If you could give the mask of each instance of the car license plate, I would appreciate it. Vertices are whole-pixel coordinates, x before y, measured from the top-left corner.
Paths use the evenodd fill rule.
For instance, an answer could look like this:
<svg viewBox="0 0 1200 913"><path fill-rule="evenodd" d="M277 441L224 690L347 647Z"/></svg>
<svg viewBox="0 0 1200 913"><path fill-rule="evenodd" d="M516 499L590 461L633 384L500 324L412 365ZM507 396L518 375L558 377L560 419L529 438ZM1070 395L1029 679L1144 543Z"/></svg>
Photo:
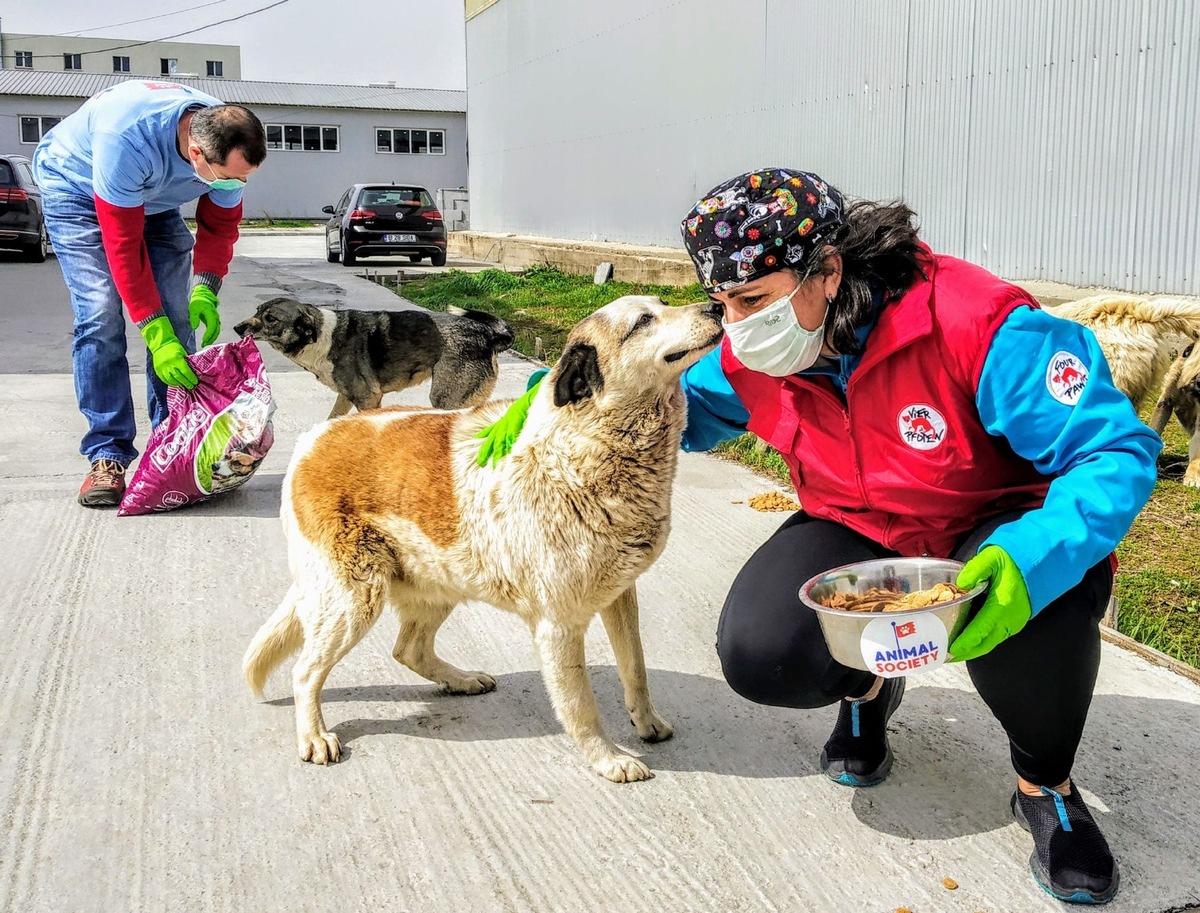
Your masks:
<svg viewBox="0 0 1200 913"><path fill-rule="evenodd" d="M383 237L383 243L415 243L417 239L414 234L385 234Z"/></svg>

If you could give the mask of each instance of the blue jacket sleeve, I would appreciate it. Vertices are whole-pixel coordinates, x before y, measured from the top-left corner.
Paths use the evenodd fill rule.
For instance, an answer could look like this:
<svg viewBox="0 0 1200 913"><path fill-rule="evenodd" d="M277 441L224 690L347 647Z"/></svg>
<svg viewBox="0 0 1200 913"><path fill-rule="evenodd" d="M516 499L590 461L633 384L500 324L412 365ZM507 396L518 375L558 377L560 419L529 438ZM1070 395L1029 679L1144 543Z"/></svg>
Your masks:
<svg viewBox="0 0 1200 913"><path fill-rule="evenodd" d="M681 445L685 451L705 451L745 433L749 415L724 374L720 362L720 346L684 372L681 382L686 397L688 418Z"/></svg>
<svg viewBox="0 0 1200 913"><path fill-rule="evenodd" d="M1159 437L1139 419L1128 398L1114 386L1108 365L1092 331L1078 324L1028 307L1015 309L996 331L983 365L976 397L977 409L988 432L1005 438L1017 454L1031 461L1040 472L1052 478L1043 506L997 528L987 542L1005 548L1023 574L1035 614L1079 582L1086 570L1107 556L1125 535L1152 492L1157 476L1157 456L1163 445Z"/></svg>

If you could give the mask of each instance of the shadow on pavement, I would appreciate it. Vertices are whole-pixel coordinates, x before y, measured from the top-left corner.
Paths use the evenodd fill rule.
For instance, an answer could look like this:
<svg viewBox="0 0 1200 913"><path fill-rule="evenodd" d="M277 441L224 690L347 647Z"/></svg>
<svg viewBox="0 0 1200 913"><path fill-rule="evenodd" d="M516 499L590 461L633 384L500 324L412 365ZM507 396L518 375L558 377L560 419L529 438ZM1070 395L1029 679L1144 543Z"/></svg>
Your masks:
<svg viewBox="0 0 1200 913"><path fill-rule="evenodd" d="M1008 803L1015 784L1005 735L974 692L929 686L911 689L892 724L890 740L896 759L892 775L882 786L852 792L851 807L858 820L875 831L905 838L943 840L984 833L1013 824ZM675 736L665 743L643 744L632 732L623 711L620 684L613 666L592 666L591 673L607 732L656 770L710 773L741 778L821 777L816 760L834 722L834 708L802 711L762 707L740 700L720 679L674 671L648 670L656 706L675 727ZM1200 709L1182 702L1103 694L1096 697L1074 774L1103 826L1107 817L1126 834L1119 841L1128 848L1130 832L1154 841L1163 852L1189 854L1200 825L1200 807L1174 808L1179 826L1163 827L1163 809L1149 804L1162 790L1151 788L1140 802L1136 783L1166 753L1168 769L1178 769L1177 754L1190 752L1184 744L1200 727ZM417 704L410 713L392 719L355 716L333 726L344 744L384 735L472 742L562 735L538 671L497 675L497 691L482 696L444 696L431 684L398 684L326 689L322 700L330 707L363 702L380 704L379 713L388 714L387 703ZM290 697L269 702L276 706L292 705Z"/></svg>
<svg viewBox="0 0 1200 913"><path fill-rule="evenodd" d="M221 494L211 499L183 508L190 514L225 517L277 518L280 512L283 472L258 472L236 490Z"/></svg>

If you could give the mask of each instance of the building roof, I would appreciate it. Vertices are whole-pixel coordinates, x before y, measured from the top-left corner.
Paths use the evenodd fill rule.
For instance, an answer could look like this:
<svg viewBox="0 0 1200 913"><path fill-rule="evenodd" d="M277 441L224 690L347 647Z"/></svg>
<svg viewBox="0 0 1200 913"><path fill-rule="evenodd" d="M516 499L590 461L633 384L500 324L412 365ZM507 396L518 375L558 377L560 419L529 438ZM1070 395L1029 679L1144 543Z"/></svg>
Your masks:
<svg viewBox="0 0 1200 913"><path fill-rule="evenodd" d="M192 87L230 103L344 109L407 111L465 112L467 92L460 90L408 88L388 86L334 85L219 79L173 76L169 80ZM103 74L0 68L0 96L13 95L70 98L87 98L110 86L131 79L164 80L162 76L130 76L126 74Z"/></svg>

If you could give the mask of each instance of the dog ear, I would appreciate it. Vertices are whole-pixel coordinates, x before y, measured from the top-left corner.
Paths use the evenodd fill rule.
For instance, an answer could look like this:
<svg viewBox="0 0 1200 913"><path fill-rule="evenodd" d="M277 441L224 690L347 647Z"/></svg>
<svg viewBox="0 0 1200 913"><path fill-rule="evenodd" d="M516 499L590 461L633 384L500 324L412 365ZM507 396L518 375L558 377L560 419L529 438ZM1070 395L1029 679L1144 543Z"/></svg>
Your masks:
<svg viewBox="0 0 1200 913"><path fill-rule="evenodd" d="M296 318L293 324L293 328L296 333L305 344L310 344L316 341L318 337L318 329L311 317L301 312Z"/></svg>
<svg viewBox="0 0 1200 913"><path fill-rule="evenodd" d="M603 390L603 376L599 367L597 350L592 345L578 343L570 346L563 353L556 367L554 395L554 404L559 407L580 401Z"/></svg>

